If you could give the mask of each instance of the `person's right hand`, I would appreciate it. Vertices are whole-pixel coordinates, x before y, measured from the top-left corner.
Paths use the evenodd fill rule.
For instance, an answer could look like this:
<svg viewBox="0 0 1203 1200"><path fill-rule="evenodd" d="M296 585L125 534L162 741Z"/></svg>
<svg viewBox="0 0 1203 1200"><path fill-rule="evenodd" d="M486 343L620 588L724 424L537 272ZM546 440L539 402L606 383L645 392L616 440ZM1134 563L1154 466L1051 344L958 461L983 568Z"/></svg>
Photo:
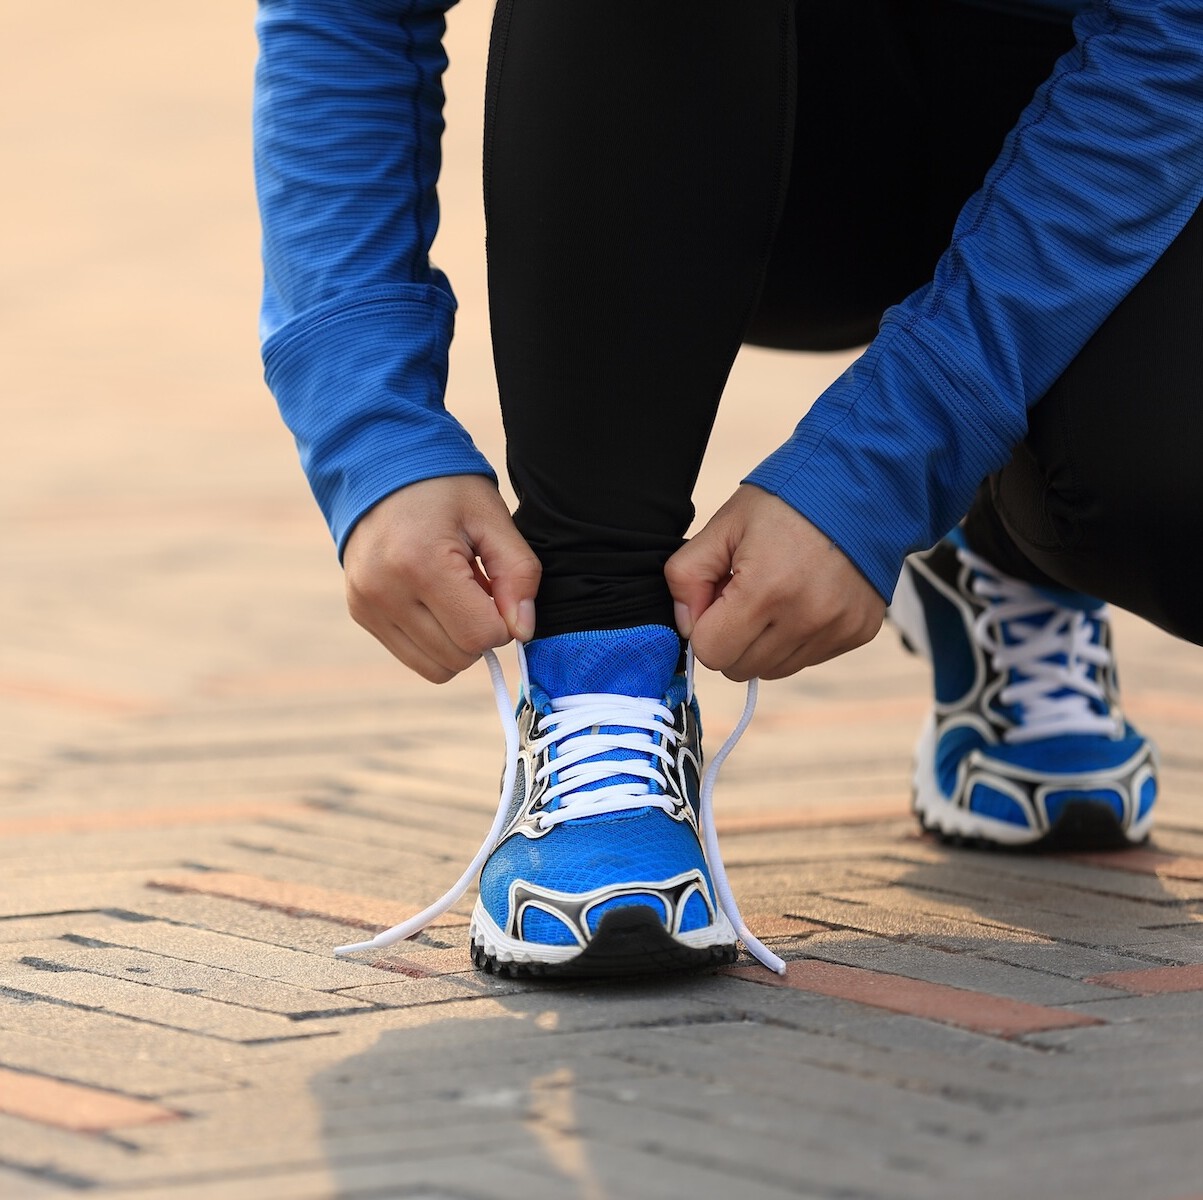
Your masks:
<svg viewBox="0 0 1203 1200"><path fill-rule="evenodd" d="M437 477L411 484L385 497L360 519L346 545L343 556L348 607L353 618L407 666L431 682L444 683L477 660L485 649L501 646L513 639L529 640L534 634L534 601L541 572L539 561L518 531L495 485L483 475Z"/></svg>

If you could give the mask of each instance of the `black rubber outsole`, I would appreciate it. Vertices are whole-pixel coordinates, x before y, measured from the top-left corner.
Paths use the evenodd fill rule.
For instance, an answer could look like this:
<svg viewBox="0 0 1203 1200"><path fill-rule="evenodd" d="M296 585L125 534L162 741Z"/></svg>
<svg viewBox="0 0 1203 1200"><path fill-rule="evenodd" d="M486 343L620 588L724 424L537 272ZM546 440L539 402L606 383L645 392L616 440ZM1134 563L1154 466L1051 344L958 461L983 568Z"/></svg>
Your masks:
<svg viewBox="0 0 1203 1200"><path fill-rule="evenodd" d="M632 906L605 914L589 943L577 956L563 963L552 964L507 962L487 954L484 948L474 943L471 949L472 960L477 967L489 973L512 978L566 979L597 979L657 975L667 972L700 971L733 963L739 955L736 944L691 949L676 941L667 931L659 914L648 906Z"/></svg>
<svg viewBox="0 0 1203 1200"><path fill-rule="evenodd" d="M1148 837L1135 842L1128 838L1113 811L1099 804L1083 800L1067 804L1055 824L1038 840L1017 845L1000 843L986 838L947 833L925 822L921 814L916 813L921 829L946 845L977 850L1008 853L1069 853L1077 851L1122 850L1146 844Z"/></svg>

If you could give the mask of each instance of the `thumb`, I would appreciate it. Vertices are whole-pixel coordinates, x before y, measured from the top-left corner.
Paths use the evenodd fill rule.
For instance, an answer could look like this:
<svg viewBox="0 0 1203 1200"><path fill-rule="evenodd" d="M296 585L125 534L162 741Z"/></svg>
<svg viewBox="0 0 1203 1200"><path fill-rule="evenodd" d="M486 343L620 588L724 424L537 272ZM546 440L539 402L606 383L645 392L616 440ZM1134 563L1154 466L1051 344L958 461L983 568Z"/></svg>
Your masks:
<svg viewBox="0 0 1203 1200"><path fill-rule="evenodd" d="M691 637L697 621L721 593L730 577L733 550L728 540L714 525L709 525L674 554L665 565L665 577L674 602L674 612L679 632L686 638Z"/></svg>
<svg viewBox="0 0 1203 1200"><path fill-rule="evenodd" d="M472 540L490 581L493 600L511 636L521 641L528 641L535 634L535 600L541 575L541 564L525 540L513 525L507 513L505 522L482 531Z"/></svg>

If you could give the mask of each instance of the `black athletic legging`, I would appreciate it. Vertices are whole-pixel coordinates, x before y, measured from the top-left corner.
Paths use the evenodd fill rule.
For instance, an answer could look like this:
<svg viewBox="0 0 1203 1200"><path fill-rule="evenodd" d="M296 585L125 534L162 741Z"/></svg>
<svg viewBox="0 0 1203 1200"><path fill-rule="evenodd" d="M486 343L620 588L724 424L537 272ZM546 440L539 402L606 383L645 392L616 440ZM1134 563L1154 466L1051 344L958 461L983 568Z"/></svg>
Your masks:
<svg viewBox="0 0 1203 1200"><path fill-rule="evenodd" d="M538 603L539 635L673 620L662 569L693 518L691 495L727 375L741 342L811 350L845 348L870 340L884 309L930 279L963 202L978 187L1020 112L1073 37L1065 23L1000 13L951 0L691 0L500 0L495 16L487 93L485 180L492 332L518 523L545 567ZM1197 214L1168 252L1114 313L1031 414L1030 431L1009 466L983 484L966 521L973 546L1006 571L1036 582L1051 581L1115 601L1183 637L1203 641L1198 559L1203 498L1199 407L1203 360L1203 217Z"/></svg>

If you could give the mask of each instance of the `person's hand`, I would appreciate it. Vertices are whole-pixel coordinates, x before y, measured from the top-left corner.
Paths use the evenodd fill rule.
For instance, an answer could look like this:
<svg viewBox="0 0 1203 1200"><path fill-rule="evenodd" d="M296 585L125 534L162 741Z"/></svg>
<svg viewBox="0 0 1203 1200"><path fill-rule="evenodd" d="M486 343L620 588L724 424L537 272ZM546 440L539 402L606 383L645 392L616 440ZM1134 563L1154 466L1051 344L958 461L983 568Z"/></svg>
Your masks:
<svg viewBox="0 0 1203 1200"><path fill-rule="evenodd" d="M780 499L752 485L742 485L705 527L666 562L665 575L674 600L679 632L691 640L698 660L734 680L781 678L860 646L873 638L882 624L886 604L856 567L822 532Z"/></svg>
<svg viewBox="0 0 1203 1200"><path fill-rule="evenodd" d="M482 475L439 477L411 484L385 497L359 520L345 548L344 559L348 607L353 617L403 663L433 683L445 682L477 660L484 650L534 636L534 601L541 572L538 560L518 531L495 485Z"/></svg>

